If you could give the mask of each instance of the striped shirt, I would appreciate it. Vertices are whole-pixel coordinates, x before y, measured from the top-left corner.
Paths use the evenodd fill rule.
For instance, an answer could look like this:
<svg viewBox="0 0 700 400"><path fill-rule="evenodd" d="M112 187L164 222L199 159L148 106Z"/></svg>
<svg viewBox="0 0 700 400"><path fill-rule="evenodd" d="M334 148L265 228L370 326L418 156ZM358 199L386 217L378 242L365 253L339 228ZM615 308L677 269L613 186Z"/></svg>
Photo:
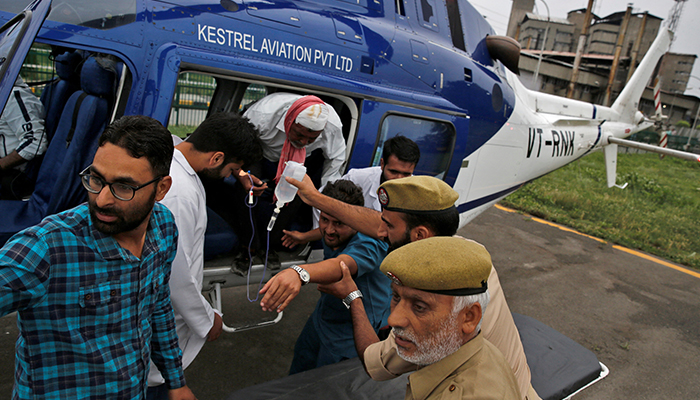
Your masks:
<svg viewBox="0 0 700 400"><path fill-rule="evenodd" d="M150 356L162 372L169 388L179 388L185 385L170 299L168 282L171 264L176 252L177 230L171 213L161 204L155 203L140 260L122 248L112 236L102 234L92 225L87 204L47 217L39 224L14 235L0 251L0 316L16 310L20 334L16 342L15 383L12 398L79 399L90 398L145 399Z"/></svg>

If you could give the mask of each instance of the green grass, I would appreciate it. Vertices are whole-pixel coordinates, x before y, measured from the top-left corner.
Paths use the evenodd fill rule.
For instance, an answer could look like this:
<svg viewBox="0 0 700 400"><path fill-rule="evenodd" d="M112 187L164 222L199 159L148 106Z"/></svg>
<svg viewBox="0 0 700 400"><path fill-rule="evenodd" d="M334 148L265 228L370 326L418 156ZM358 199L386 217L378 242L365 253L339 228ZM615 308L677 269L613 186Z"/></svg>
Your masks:
<svg viewBox="0 0 700 400"><path fill-rule="evenodd" d="M700 163L668 157L662 160L655 154L618 154L618 184L630 183L626 189L607 188L603 153L596 152L526 185L500 202L509 207L574 228L580 231L632 249L638 249L700 270Z"/></svg>
<svg viewBox="0 0 700 400"><path fill-rule="evenodd" d="M172 134L184 139L185 138L196 129L196 126L176 125L172 125L168 126L168 128L171 133Z"/></svg>

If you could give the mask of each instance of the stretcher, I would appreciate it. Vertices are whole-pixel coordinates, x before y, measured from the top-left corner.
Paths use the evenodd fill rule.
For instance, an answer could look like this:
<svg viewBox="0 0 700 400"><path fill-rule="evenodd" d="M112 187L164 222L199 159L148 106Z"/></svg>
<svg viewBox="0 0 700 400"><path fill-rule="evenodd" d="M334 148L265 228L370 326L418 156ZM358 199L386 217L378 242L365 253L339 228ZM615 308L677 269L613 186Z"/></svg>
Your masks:
<svg viewBox="0 0 700 400"><path fill-rule="evenodd" d="M557 331L534 319L523 315L512 313L521 337L532 375L532 385L543 400L555 400L568 399L608 375L609 371L605 365L599 362L595 354ZM404 400L408 374L389 381L377 382L369 378L358 358L354 358L331 365L274 380L239 390L227 397L228 400L295 400L318 399L351 400Z"/></svg>
<svg viewBox="0 0 700 400"><path fill-rule="evenodd" d="M207 261L203 273L203 281L202 292L207 296L214 309L221 311L222 307L221 289L229 287L249 286L251 291L255 291L259 283L268 281L273 274L297 264L313 263L323 260L323 250L312 250L308 247L297 253L280 253L280 260L281 267L273 271L261 264L255 264L251 266L250 272L236 270L232 255L222 257ZM278 323L283 317L283 312L279 312L275 319L260 321L252 324L242 325L236 325L229 321L229 326L224 320L222 330L231 333L268 326Z"/></svg>

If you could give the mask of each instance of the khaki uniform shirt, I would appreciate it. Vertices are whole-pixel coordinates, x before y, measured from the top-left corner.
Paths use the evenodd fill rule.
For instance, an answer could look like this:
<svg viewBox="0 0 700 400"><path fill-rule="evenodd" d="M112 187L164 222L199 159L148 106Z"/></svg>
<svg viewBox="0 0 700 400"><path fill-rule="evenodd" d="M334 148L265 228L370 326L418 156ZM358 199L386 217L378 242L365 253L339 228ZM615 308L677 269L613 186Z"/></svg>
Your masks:
<svg viewBox="0 0 700 400"><path fill-rule="evenodd" d="M517 380L519 389L523 399L532 400L541 400L531 385L531 374L520 337L504 295L496 270L492 267L488 280L488 288L490 299L483 317L481 332L486 339L498 348L510 365Z"/></svg>
<svg viewBox="0 0 700 400"><path fill-rule="evenodd" d="M480 334L454 353L435 363L421 368L409 376L405 400L451 399L502 399L517 400L521 398L516 380L510 367L499 350ZM369 375L376 380L391 379L411 369L416 370L416 366L406 362L397 355L393 332L386 340L372 345L365 350L365 362ZM398 365L399 370L395 371L388 369ZM406 365L413 365L407 370ZM397 357L402 362L396 362Z"/></svg>
<svg viewBox="0 0 700 400"><path fill-rule="evenodd" d="M530 384L531 375L520 337L503 293L496 270L492 267L488 282L490 301L483 316L481 331L483 337L493 344L501 352L512 369L517 381L519 390L522 395L522 399L533 400L541 400ZM406 372L415 370L416 366L405 361L398 356L386 361L396 363L392 365L383 364L387 371L394 371L395 375L379 379L370 373L375 380L384 380L393 378ZM365 356L365 364L368 370L370 369L366 351Z"/></svg>

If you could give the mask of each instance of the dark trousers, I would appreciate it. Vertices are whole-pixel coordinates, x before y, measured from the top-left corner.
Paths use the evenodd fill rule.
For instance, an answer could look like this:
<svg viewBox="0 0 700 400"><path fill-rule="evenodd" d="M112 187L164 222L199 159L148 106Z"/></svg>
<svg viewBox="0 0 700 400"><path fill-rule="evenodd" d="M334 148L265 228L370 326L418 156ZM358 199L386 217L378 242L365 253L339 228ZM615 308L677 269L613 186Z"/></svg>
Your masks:
<svg viewBox="0 0 700 400"><path fill-rule="evenodd" d="M149 386L147 391L146 400L168 400L168 390L166 384L162 384L157 386Z"/></svg>
<svg viewBox="0 0 700 400"><path fill-rule="evenodd" d="M14 169L0 170L0 199L7 200L21 200L23 196L31 194L33 187L33 183L28 181L25 175L21 171Z"/></svg>
<svg viewBox="0 0 700 400"><path fill-rule="evenodd" d="M311 318L309 318L295 344L294 351L294 355L289 373L290 375L313 369L345 360L346 358L332 353L330 349L326 348L322 343Z"/></svg>

